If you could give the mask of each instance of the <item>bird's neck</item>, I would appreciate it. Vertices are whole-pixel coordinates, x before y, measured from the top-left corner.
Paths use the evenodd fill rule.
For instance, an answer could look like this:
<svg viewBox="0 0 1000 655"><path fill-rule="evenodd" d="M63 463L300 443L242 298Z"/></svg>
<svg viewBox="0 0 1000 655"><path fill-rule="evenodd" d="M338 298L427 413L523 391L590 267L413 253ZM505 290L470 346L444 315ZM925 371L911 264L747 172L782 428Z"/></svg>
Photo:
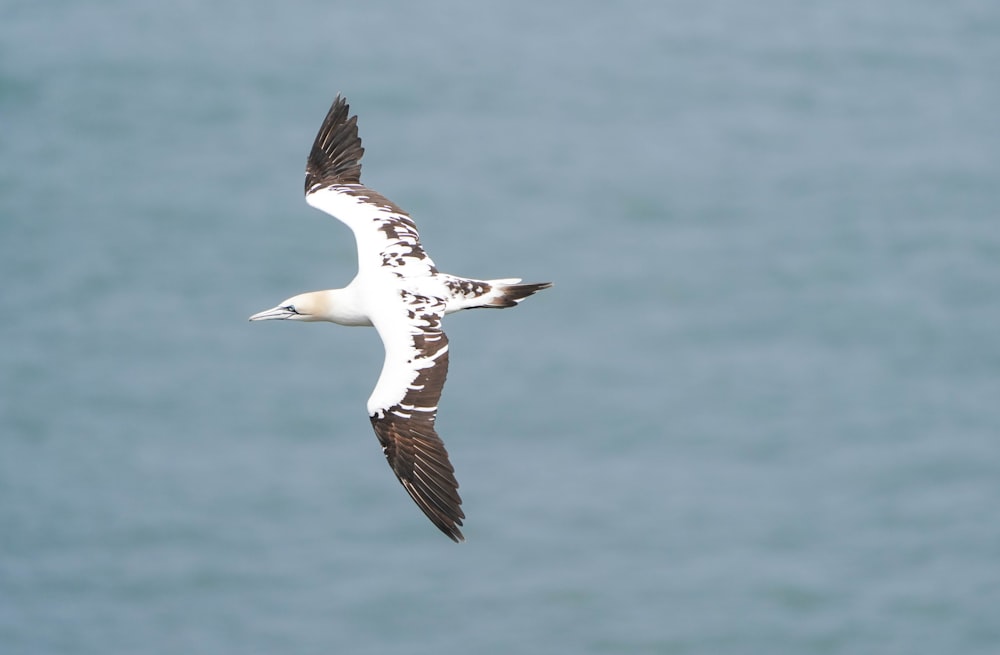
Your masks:
<svg viewBox="0 0 1000 655"><path fill-rule="evenodd" d="M366 313L361 308L354 290L349 287L341 289L333 289L315 292L317 299L323 310L317 314L324 320L342 325L353 326L371 326L372 324Z"/></svg>

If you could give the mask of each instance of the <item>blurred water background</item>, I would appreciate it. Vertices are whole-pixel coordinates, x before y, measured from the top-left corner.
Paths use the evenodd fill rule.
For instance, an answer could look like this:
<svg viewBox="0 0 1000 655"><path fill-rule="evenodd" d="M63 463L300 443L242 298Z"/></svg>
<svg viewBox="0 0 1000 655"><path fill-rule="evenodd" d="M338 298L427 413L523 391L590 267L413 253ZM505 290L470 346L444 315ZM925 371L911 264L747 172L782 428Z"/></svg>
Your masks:
<svg viewBox="0 0 1000 655"><path fill-rule="evenodd" d="M1000 642L1000 5L990 0L555 2L423 2L7 0L0 7L0 645L4 655L151 653L715 653L997 653ZM248 324L247 316L299 291L346 285L357 266L350 232L302 202L303 163L319 122L337 91L352 101L367 151L363 178L413 214L439 267L456 274L555 281L556 286L514 310L450 316L452 367L438 423L462 482L468 543L455 546L426 522L386 466L363 409L382 362L376 333L327 325Z"/></svg>

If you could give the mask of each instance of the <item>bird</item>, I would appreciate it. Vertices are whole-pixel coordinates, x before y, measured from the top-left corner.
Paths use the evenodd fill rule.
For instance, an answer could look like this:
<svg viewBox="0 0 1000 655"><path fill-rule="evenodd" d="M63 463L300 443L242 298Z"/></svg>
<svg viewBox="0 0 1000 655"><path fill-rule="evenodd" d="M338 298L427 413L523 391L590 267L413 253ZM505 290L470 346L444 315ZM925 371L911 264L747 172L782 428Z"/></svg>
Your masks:
<svg viewBox="0 0 1000 655"><path fill-rule="evenodd" d="M457 543L465 540L461 527L465 518L458 483L446 448L435 428L438 406L448 370L450 344L441 324L445 315L472 308L510 308L539 291L553 286L551 282L523 283L520 277L484 280L441 273L423 248L415 222L404 210L380 193L361 184L361 160L364 152L356 120L345 98L338 93L320 127L307 159L304 189L307 203L346 224L352 230L357 246L358 272L346 287L303 293L290 297L274 307L252 315L249 321L276 320L330 322L347 326L373 326L382 340L385 356L380 375L367 402L367 413L388 464L410 497L437 528Z"/></svg>

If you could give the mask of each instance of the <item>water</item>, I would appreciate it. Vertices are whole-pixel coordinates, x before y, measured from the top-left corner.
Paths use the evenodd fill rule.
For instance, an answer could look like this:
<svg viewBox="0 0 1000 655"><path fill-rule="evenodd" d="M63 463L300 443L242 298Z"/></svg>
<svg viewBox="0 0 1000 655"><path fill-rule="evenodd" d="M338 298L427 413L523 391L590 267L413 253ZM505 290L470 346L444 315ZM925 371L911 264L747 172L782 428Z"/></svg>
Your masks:
<svg viewBox="0 0 1000 655"><path fill-rule="evenodd" d="M992 2L506 3L488 9L460 3L34 2L14 0L0 8L0 463L0 650L5 653L716 653L995 653L1000 645L1000 522L1000 338L1000 85L1000 12ZM245 317L296 292L347 283L356 264L349 232L301 201L302 168L318 122L338 90L351 100L367 147L364 179L413 213L439 266L457 274L555 281L556 286L514 310L449 317L452 365L439 423L463 484L469 542L455 546L424 520L387 469L363 410L382 357L375 333L323 325L248 324Z"/></svg>

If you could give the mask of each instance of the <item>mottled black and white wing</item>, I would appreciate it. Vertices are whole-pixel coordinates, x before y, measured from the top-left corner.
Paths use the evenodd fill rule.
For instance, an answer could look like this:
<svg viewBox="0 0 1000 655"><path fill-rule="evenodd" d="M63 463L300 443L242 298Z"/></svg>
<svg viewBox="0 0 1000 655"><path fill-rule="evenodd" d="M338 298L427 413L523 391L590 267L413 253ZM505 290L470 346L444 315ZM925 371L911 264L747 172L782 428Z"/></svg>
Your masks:
<svg viewBox="0 0 1000 655"><path fill-rule="evenodd" d="M308 204L335 217L351 228L357 241L360 272L376 269L387 270L399 277L437 273L433 262L421 246L416 225L406 212L377 192L362 185L360 180L361 160L364 152L358 132L356 116L349 117L349 106L339 94L330 109L317 135L307 161L305 184L305 193Z"/></svg>
<svg viewBox="0 0 1000 655"><path fill-rule="evenodd" d="M448 368L448 339L439 326L446 306L443 300L415 294L400 290L400 303L382 308L372 319L385 347L386 356L381 374L368 403L370 419L390 466L416 504L439 529L455 541L464 540L460 527L464 518L456 478L445 447L435 429L437 410Z"/></svg>

